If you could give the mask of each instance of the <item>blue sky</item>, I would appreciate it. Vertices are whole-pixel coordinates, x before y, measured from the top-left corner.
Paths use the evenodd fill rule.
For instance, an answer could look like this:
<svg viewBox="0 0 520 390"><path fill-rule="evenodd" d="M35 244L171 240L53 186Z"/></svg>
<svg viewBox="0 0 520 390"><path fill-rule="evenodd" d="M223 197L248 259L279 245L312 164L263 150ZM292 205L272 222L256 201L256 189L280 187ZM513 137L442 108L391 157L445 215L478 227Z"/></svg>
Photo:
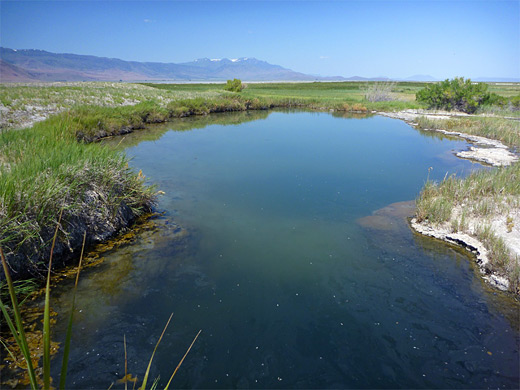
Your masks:
<svg viewBox="0 0 520 390"><path fill-rule="evenodd" d="M406 77L416 74L428 74L440 79L457 76L472 77L520 77L520 1L484 0L414 1L183 1L8 1L0 0L0 45L15 49L40 49L52 52L86 54L140 61L167 62L185 62L204 57L215 58L254 57L301 72L321 75Z"/></svg>

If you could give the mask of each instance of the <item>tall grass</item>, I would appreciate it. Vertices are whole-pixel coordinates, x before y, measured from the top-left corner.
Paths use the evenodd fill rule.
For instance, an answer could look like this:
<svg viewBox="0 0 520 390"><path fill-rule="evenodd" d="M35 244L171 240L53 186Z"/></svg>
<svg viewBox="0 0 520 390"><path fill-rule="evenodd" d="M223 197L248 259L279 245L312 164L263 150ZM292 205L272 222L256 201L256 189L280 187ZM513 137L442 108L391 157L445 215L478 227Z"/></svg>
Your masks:
<svg viewBox="0 0 520 390"><path fill-rule="evenodd" d="M439 183L428 181L425 185L417 201L417 216L419 221L426 220L437 222L448 221L451 214L447 211L455 204L467 204L466 209L472 205L476 206L472 211L484 217L495 209L485 208L489 212L484 212L478 207L479 203L483 199L491 200L497 207L503 202L512 202L513 207L519 207L516 200L520 195L520 164L515 164L507 167L502 167L491 170L481 170L473 172L466 178L451 176ZM437 212L438 207L447 209L441 213ZM449 206L438 206L441 201Z"/></svg>

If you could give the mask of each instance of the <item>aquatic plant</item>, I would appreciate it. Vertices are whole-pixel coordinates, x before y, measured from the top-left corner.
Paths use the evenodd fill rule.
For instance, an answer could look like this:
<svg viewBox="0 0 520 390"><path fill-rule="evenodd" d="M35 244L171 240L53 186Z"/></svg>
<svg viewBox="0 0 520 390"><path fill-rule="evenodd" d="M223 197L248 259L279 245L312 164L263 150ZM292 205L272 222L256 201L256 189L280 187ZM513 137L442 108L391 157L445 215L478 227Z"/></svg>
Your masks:
<svg viewBox="0 0 520 390"><path fill-rule="evenodd" d="M32 389L37 389L39 384L39 380L34 362L27 341L19 305L10 274L8 265L1 246L0 247L0 256L8 287L11 301L11 307L9 308L0 300L0 308L4 316L4 318L15 341L22 353L27 366L26 371L29 378L29 383ZM43 362L42 366L43 380L43 389L50 389L51 380L50 375L51 344L50 329L50 280L54 247L62 215L61 212L54 235L49 259L49 263L45 291L45 300L43 330ZM64 354L60 378L60 389L64 389L66 378L68 358L72 333L72 324L75 305L75 296L77 288L83 255L83 250L85 242L86 231L83 240L83 245L77 272L73 295L71 311L65 341ZM9 310L13 312L14 322L9 313Z"/></svg>
<svg viewBox="0 0 520 390"><path fill-rule="evenodd" d="M0 298L0 308L11 333L22 354L26 364L26 369L31 389L37 390L42 381L38 374L38 361L34 359L28 344L18 300L10 274L8 265L0 245L0 257L5 275L12 307L8 307ZM54 248L62 216L61 212L53 239L49 260L45 292L45 297L43 327L43 360L41 370L43 378L43 389L47 390L51 388L51 354L50 285L52 264ZM72 334L72 327L75 309L76 295L86 240L86 230L83 235L83 242L72 297L70 312L66 334L59 380L59 390L65 389ZM174 313L172 313L156 344L144 375L143 381L140 389L145 390L147 383L153 358ZM167 390L177 372L202 331L199 331L173 372L165 387ZM129 381L136 383L138 379L127 373L126 340L125 336L125 376L118 382L125 383L125 389ZM151 388L156 389L159 378L156 378ZM14 360L13 354L4 343L2 343Z"/></svg>

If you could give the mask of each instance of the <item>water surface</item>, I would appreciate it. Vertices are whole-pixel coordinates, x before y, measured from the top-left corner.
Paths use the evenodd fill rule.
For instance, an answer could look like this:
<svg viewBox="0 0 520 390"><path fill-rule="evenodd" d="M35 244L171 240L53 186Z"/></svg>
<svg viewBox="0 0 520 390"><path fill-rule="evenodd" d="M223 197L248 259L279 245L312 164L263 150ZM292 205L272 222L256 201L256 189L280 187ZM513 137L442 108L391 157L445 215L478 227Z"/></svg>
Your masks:
<svg viewBox="0 0 520 390"><path fill-rule="evenodd" d="M105 264L83 273L68 384L72 388L105 388L124 375L123 334L127 341L129 371L141 379L154 346L170 313L175 314L155 357L152 372L164 385L199 329L203 331L172 384L179 388L517 388L519 377L518 304L482 283L470 257L458 250L412 233L405 220L412 213L409 204L398 203L416 198L428 175L435 180L451 174L465 175L481 166L455 157L453 153L469 146L465 142L418 131L398 120L381 117L351 119L313 112L252 112L182 120L114 140L132 159L132 164L163 192L157 208L165 213L156 221L160 229L142 235L135 243L106 254ZM69 298L65 290L54 303L59 310Z"/></svg>

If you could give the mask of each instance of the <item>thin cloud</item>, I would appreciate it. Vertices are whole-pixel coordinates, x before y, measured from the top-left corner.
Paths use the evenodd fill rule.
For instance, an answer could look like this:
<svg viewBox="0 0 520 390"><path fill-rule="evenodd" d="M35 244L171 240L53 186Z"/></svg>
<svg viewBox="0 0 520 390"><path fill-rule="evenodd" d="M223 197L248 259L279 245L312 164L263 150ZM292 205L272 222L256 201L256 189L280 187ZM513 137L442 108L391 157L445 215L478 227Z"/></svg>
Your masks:
<svg viewBox="0 0 520 390"><path fill-rule="evenodd" d="M156 21L154 20L148 19L144 19L144 23L153 23Z"/></svg>
<svg viewBox="0 0 520 390"><path fill-rule="evenodd" d="M318 58L323 59L329 59L329 56L321 56Z"/></svg>

